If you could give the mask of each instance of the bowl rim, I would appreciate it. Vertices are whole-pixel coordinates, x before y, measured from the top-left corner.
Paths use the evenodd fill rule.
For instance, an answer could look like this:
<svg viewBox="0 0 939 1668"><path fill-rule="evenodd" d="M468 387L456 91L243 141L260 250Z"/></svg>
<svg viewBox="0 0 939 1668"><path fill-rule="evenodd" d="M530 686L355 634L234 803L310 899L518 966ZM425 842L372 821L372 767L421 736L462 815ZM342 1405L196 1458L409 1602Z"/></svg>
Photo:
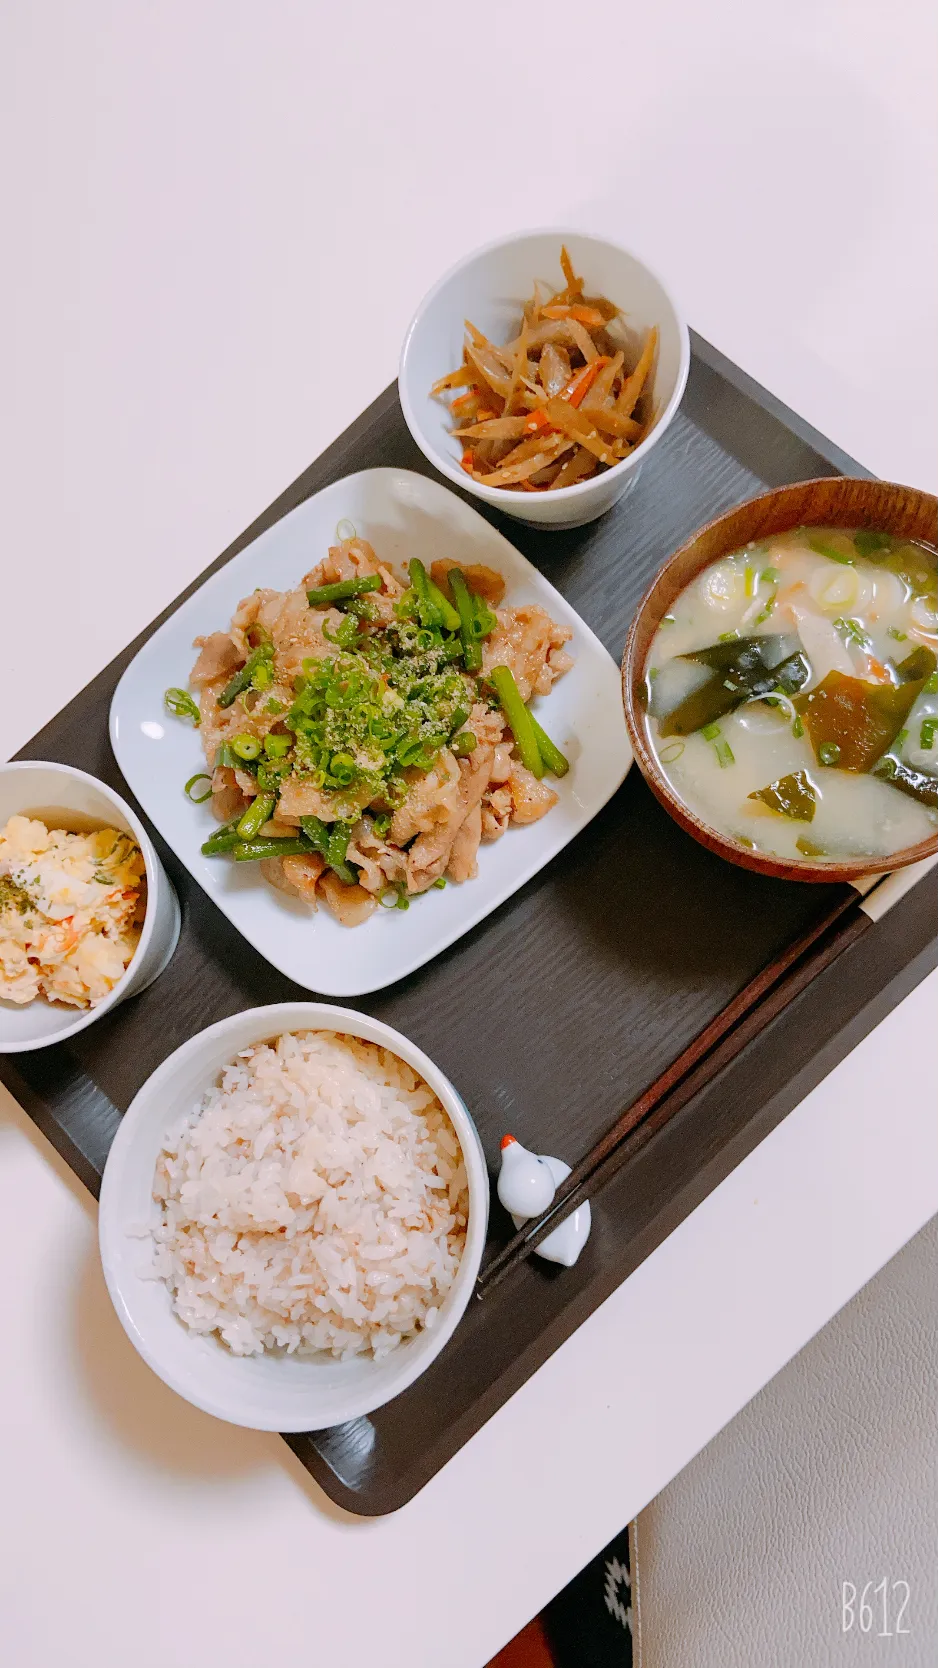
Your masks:
<svg viewBox="0 0 939 1668"><path fill-rule="evenodd" d="M656 630L669 603L656 610L656 594L664 579L690 552L694 546L749 507L765 506L768 510L776 501L843 479L850 479L852 487L900 491L928 505L937 503L935 494L875 478L827 476L786 484L749 498L700 525L655 573L636 610L626 639L621 664L621 684L625 718L636 762L656 798L683 829L705 847L733 864L765 875L810 883L846 883L862 876L885 874L934 856L937 850L937 835L891 854L826 863L804 862L752 851L740 846L698 817L675 793L647 739L645 717L637 696L648 654L637 667L639 636L651 616ZM691 578L721 557L713 552L702 556ZM687 577L680 589L692 581Z"/></svg>
<svg viewBox="0 0 939 1668"><path fill-rule="evenodd" d="M599 475L568 487L543 489L538 495L539 505L570 503L592 496L600 485L625 476L647 457L657 440L665 433L683 398L690 369L691 350L689 329L670 288L641 254L604 236L572 227L538 226L490 240L454 262L422 297L409 322L399 356L398 381L399 398L408 429L426 458L454 484L495 506L506 503L507 489L478 483L425 437L424 430L408 393L406 374L410 349L427 308L458 273L481 258L506 247L542 237L555 237L561 241L575 238L608 248L635 261L660 288L675 318L679 339L679 363L674 388L653 428L633 453Z"/></svg>
<svg viewBox="0 0 939 1668"><path fill-rule="evenodd" d="M445 1301L459 1294L449 1313L430 1331L423 1330L413 1338L423 1346L409 1358L400 1350L387 1359L403 1365L389 1394L376 1383L350 1387L347 1410L339 1421L330 1415L329 1424L362 1417L400 1395L428 1369L443 1350L469 1307L485 1247L490 1203L489 1171L475 1122L458 1091L440 1067L403 1033L373 1016L326 1002L294 1000L242 1009L195 1033L169 1054L141 1085L123 1116L106 1161L99 1198L98 1243L104 1277L116 1313L135 1348L159 1378L183 1398L209 1414L245 1428L279 1431L315 1429L317 1409L309 1408L292 1423L281 1411L262 1421L241 1417L219 1396L206 1393L151 1344L149 1337L140 1329L125 1294L126 1276L111 1255L111 1241L128 1230L121 1193L125 1168L136 1143L138 1125L183 1058L197 1057L207 1039L217 1041L251 1021L266 1022L256 1043L299 1030L337 1031L362 1036L362 1028L373 1028L381 1034L380 1044L417 1070L440 1100L457 1134L467 1173L469 1205L466 1239L457 1275ZM168 1092L162 1130L164 1135L179 1115L179 1105ZM189 1337L182 1322L178 1322L181 1339Z"/></svg>
<svg viewBox="0 0 939 1668"><path fill-rule="evenodd" d="M93 1007L78 1011L75 1019L50 1035L19 1042L3 1041L0 1053L11 1054L29 1052L66 1041L96 1021L122 1000L128 983L149 947L157 925L157 895L162 872L159 857L140 819L121 795L99 778L74 766L51 760L14 760L0 762L0 775L11 775L39 770L52 770L66 777L89 783L113 803L127 820L144 858L147 886L146 910L137 946L123 974L105 998Z"/></svg>

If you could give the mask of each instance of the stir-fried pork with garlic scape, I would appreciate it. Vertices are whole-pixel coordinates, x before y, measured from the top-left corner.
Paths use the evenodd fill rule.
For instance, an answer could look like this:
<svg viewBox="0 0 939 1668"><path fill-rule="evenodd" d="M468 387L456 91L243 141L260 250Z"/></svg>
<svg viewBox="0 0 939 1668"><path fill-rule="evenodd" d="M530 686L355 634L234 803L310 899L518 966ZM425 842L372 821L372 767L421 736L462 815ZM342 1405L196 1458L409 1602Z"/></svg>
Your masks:
<svg viewBox="0 0 939 1668"><path fill-rule="evenodd" d="M462 365L433 384L432 394L449 398L455 434L463 446L461 467L480 483L518 492L565 488L615 465L637 448L652 426L651 391L658 333L654 326L638 344L622 329L620 308L605 297L585 297L583 278L576 275L566 248L561 248L564 288L545 298L537 281L515 337L501 346L492 342L468 320Z"/></svg>
<svg viewBox="0 0 939 1668"><path fill-rule="evenodd" d="M405 577L380 561L365 539L345 538L289 592L259 589L240 603L228 629L195 641L200 651L189 680L194 691L168 690L167 706L199 725L208 770L185 785L191 798L210 801L220 825L203 846L203 853L256 862L269 884L314 906L322 901L344 926L359 925L379 906L406 908L414 895L475 877L479 843L497 840L512 823L533 823L558 800L544 777L564 775L568 762L528 709L532 696L545 695L573 662L564 646L572 634L536 605L504 606L505 579L486 566L412 562Z"/></svg>

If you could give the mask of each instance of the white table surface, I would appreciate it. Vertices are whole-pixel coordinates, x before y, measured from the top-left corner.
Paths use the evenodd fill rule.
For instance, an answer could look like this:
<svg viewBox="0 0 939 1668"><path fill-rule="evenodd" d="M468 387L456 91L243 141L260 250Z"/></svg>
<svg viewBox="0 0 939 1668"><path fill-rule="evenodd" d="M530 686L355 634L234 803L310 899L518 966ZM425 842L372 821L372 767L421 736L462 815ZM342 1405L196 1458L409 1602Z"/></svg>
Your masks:
<svg viewBox="0 0 939 1668"><path fill-rule="evenodd" d="M474 14L422 0L403 6L164 0L161 6L8 0L0 18L0 126L5 250L0 269L5 704L0 714L0 753L11 754L224 547L392 378L407 317L432 278L468 247L519 226L567 222L629 241L668 276L703 334L876 472L934 489L933 8L924 0L793 0L777 8L739 0L629 7L602 0L582 17L559 0ZM934 978L920 987L731 1175L409 1506L392 1518L362 1523L332 1508L278 1438L228 1429L181 1403L139 1362L110 1311L96 1259L94 1205L7 1095L0 1102L0 1231L5 1281L0 1467L3 1484L0 1657L10 1668L251 1667L271 1654L330 1668L480 1668L921 1225L935 1209ZM906 1060L903 1094L895 1094L896 1058Z"/></svg>

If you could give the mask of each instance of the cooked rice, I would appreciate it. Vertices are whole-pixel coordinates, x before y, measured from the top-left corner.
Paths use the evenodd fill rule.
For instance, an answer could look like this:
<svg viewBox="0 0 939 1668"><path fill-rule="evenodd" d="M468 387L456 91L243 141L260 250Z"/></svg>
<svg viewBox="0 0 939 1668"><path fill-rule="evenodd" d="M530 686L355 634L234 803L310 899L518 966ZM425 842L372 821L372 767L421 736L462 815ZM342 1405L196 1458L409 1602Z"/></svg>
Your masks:
<svg viewBox="0 0 939 1668"><path fill-rule="evenodd" d="M458 1271L466 1234L469 1189L460 1146L441 1103L419 1075L386 1048L331 1031L280 1035L243 1052L223 1070L219 1081L165 1142L156 1167L154 1195L162 1209L156 1229L155 1271L168 1283L176 1313L193 1332L218 1335L238 1356L275 1348L302 1355L324 1350L343 1358L369 1350L378 1359L415 1331L432 1325Z"/></svg>

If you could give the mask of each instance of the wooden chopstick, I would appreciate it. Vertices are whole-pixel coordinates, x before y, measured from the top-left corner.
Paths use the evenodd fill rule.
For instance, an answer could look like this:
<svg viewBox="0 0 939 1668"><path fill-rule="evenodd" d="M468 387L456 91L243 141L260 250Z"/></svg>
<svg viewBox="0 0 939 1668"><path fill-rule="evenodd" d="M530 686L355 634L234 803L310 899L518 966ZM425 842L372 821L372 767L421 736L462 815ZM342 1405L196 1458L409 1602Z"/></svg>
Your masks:
<svg viewBox="0 0 939 1668"><path fill-rule="evenodd" d="M644 1145L646 1140L765 1026L816 974L872 922L860 907L860 889L847 885L828 910L803 935L790 944L751 980L645 1091L620 1116L562 1183L547 1211L526 1223L483 1270L477 1280L477 1297L485 1296L528 1258L540 1243ZM846 923L843 919L849 910L854 912ZM841 922L841 931L831 932ZM819 945L816 956L809 953Z"/></svg>

